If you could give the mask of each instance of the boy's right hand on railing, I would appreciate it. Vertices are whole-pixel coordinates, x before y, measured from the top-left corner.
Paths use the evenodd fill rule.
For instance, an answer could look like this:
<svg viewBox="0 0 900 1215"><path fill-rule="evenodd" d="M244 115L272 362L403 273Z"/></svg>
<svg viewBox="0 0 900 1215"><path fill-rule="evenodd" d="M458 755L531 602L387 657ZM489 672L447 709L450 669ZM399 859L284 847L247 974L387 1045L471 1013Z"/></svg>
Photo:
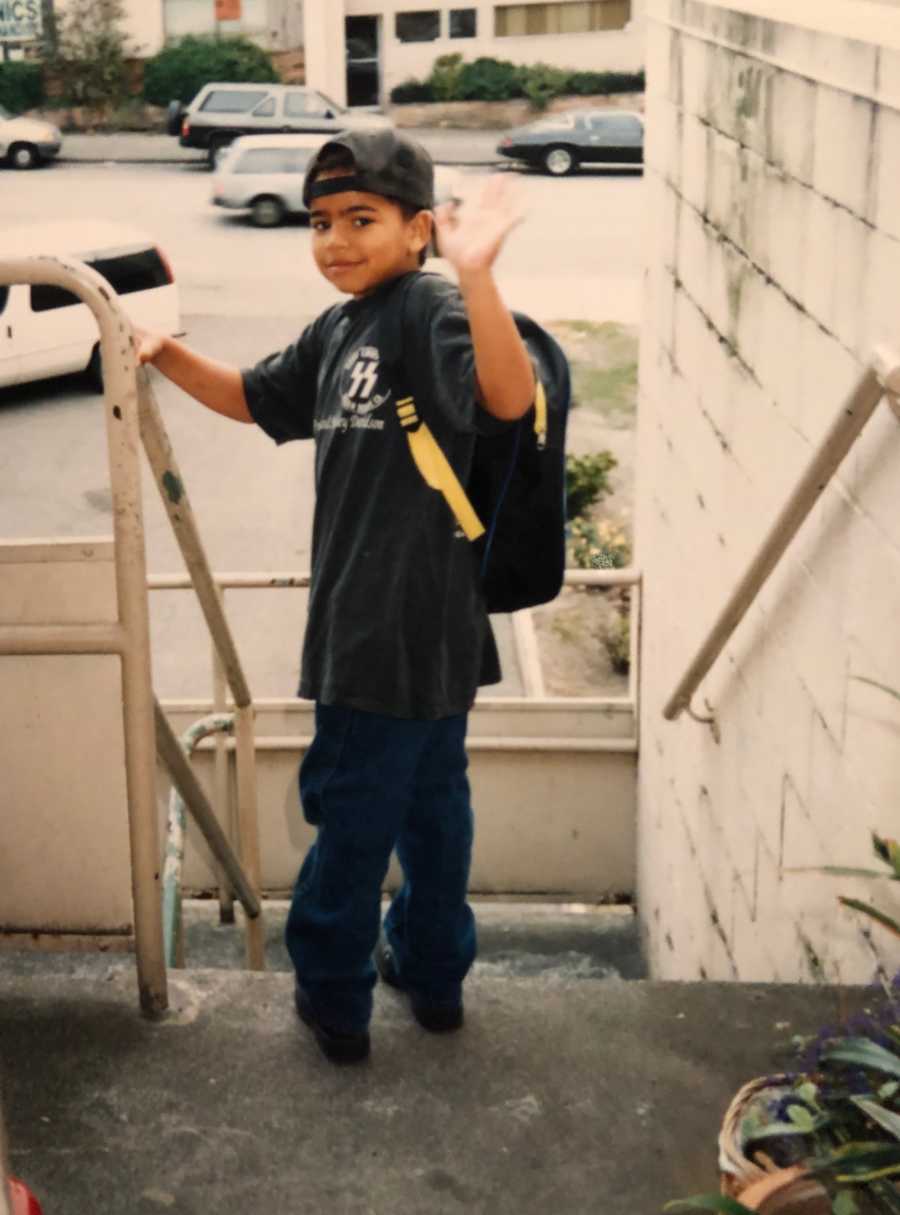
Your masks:
<svg viewBox="0 0 900 1215"><path fill-rule="evenodd" d="M138 364L153 363L162 351L164 343L164 335L144 330L134 325L133 330L133 343Z"/></svg>

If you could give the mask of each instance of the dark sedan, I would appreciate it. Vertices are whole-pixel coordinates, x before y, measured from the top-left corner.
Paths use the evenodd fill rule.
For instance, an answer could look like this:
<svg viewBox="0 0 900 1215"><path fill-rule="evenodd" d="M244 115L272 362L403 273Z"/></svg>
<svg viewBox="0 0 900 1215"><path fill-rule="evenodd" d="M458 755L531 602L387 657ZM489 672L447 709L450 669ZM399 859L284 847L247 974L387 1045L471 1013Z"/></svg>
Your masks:
<svg viewBox="0 0 900 1215"><path fill-rule="evenodd" d="M549 115L509 133L498 146L498 152L514 161L541 168L549 174L559 176L570 174L582 164L595 164L608 166L643 165L644 124L642 115L636 112L606 109L591 109Z"/></svg>

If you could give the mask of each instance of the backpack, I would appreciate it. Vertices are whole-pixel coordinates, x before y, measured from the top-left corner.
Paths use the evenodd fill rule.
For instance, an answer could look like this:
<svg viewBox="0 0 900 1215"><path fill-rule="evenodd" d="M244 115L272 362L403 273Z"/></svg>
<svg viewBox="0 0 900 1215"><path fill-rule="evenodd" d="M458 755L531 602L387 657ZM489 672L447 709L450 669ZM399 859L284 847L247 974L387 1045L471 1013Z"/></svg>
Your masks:
<svg viewBox="0 0 900 1215"><path fill-rule="evenodd" d="M494 435L477 435L469 482L463 487L415 406L411 376L403 357L404 312L411 286L420 275L411 273L398 283L383 316L379 351L392 379L398 419L406 432L412 457L429 487L442 492L464 533L480 552L482 584L488 612L507 613L545 603L556 597L562 587L565 565L565 438L570 396L570 376L566 357L554 338L529 317L513 311L513 318L533 362L537 386L535 404L523 417Z"/></svg>

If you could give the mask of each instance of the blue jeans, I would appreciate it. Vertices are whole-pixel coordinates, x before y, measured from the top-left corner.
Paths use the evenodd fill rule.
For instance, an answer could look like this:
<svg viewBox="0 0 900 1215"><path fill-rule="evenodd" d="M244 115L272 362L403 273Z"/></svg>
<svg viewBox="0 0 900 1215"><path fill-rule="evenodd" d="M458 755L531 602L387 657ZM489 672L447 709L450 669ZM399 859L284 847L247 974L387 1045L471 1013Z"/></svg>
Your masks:
<svg viewBox="0 0 900 1215"><path fill-rule="evenodd" d="M320 1020L338 1032L357 1032L368 1027L376 974L372 956L379 933L381 888L395 847L405 878L385 917L385 930L403 984L437 1001L458 1002L462 983L476 956L475 919L466 900L473 832L465 743L467 713L436 721L409 720L331 706L316 705L316 735L300 767L300 794L305 819L319 830L297 878L286 929L286 943L300 983Z"/></svg>

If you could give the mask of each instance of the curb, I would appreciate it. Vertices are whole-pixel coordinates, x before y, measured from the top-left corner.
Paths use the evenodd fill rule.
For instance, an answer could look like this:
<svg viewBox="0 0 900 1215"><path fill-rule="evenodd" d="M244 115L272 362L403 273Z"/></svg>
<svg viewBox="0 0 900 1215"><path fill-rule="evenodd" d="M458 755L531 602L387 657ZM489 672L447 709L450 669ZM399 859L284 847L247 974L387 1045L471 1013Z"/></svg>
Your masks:
<svg viewBox="0 0 900 1215"><path fill-rule="evenodd" d="M107 157L69 156L57 155L54 159L54 163L73 165L77 164L98 165L116 164L129 165L167 165L206 168L206 161L201 156L195 159L161 158L131 158L127 156ZM434 159L434 164L446 167L511 167L510 162L506 160L458 160Z"/></svg>

